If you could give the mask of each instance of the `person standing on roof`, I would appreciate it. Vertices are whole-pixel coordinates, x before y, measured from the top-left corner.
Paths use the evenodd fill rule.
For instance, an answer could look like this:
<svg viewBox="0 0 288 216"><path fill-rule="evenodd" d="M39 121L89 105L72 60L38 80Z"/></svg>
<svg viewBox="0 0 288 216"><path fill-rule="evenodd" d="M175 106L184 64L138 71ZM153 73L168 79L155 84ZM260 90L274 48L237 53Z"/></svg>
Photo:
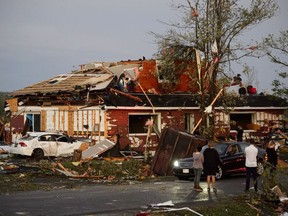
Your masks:
<svg viewBox="0 0 288 216"><path fill-rule="evenodd" d="M121 74L119 78L118 87L120 91L125 92L126 90L126 89L125 74L123 74L125 73Z"/></svg>

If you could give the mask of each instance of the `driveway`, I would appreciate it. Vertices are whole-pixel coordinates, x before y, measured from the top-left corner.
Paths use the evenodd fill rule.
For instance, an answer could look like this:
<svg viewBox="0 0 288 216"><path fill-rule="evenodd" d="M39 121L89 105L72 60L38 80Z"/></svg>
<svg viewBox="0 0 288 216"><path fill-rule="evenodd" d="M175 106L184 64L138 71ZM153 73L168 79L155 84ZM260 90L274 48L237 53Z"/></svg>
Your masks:
<svg viewBox="0 0 288 216"><path fill-rule="evenodd" d="M224 197L234 196L238 194L243 193L245 180L245 176L238 176L230 178L224 179L217 182L218 193L204 191L199 193L192 190L193 182L189 181L180 181L173 177L162 177L154 180L142 182L136 181L131 181L124 185L102 185L98 184L70 189L61 189L50 191L41 191L21 192L17 193L0 195L0 215L91 215L134 215L142 210L147 210L148 206L153 206L170 201L177 207L188 207L193 209L193 206L202 205L208 202L212 203ZM200 185L205 189L207 184L203 180Z"/></svg>

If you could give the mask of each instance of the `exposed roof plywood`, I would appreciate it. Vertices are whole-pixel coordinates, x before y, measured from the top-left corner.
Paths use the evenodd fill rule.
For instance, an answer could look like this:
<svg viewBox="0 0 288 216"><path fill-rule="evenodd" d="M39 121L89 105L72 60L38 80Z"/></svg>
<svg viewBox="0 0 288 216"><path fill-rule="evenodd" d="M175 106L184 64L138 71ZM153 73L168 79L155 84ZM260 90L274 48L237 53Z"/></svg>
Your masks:
<svg viewBox="0 0 288 216"><path fill-rule="evenodd" d="M79 71L75 72L75 73L59 75L50 79L46 80L24 88L17 91L13 92L13 95L17 95L34 94L40 93L44 94L46 93L61 92L71 92L75 91L75 87L77 86L85 89L86 85L94 86L93 87L94 90L98 90L105 89L113 79L114 75L104 70L94 69L89 69L91 70Z"/></svg>

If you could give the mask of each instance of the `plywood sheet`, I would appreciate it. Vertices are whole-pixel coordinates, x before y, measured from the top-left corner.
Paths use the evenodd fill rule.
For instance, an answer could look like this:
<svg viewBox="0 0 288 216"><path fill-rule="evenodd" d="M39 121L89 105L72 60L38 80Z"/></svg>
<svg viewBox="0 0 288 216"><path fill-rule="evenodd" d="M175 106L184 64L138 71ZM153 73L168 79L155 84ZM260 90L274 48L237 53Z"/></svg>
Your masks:
<svg viewBox="0 0 288 216"><path fill-rule="evenodd" d="M98 143L93 146L92 146L86 150L82 152L82 159L85 159L97 157L104 152L112 148L115 144L115 143L107 139L104 140Z"/></svg>

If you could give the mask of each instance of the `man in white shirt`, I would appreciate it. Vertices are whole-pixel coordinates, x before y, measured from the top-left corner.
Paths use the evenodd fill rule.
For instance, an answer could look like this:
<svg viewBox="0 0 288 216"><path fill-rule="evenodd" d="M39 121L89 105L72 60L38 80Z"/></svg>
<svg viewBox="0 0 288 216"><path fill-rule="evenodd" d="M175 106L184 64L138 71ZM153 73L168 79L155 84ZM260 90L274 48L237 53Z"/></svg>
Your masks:
<svg viewBox="0 0 288 216"><path fill-rule="evenodd" d="M246 157L245 161L246 171L246 184L245 191L249 191L250 185L250 178L252 174L254 184L254 188L257 193L258 188L257 187L257 175L258 177L257 170L257 161L258 149L254 146L253 142L252 144L251 142L249 146L245 148L245 153Z"/></svg>

